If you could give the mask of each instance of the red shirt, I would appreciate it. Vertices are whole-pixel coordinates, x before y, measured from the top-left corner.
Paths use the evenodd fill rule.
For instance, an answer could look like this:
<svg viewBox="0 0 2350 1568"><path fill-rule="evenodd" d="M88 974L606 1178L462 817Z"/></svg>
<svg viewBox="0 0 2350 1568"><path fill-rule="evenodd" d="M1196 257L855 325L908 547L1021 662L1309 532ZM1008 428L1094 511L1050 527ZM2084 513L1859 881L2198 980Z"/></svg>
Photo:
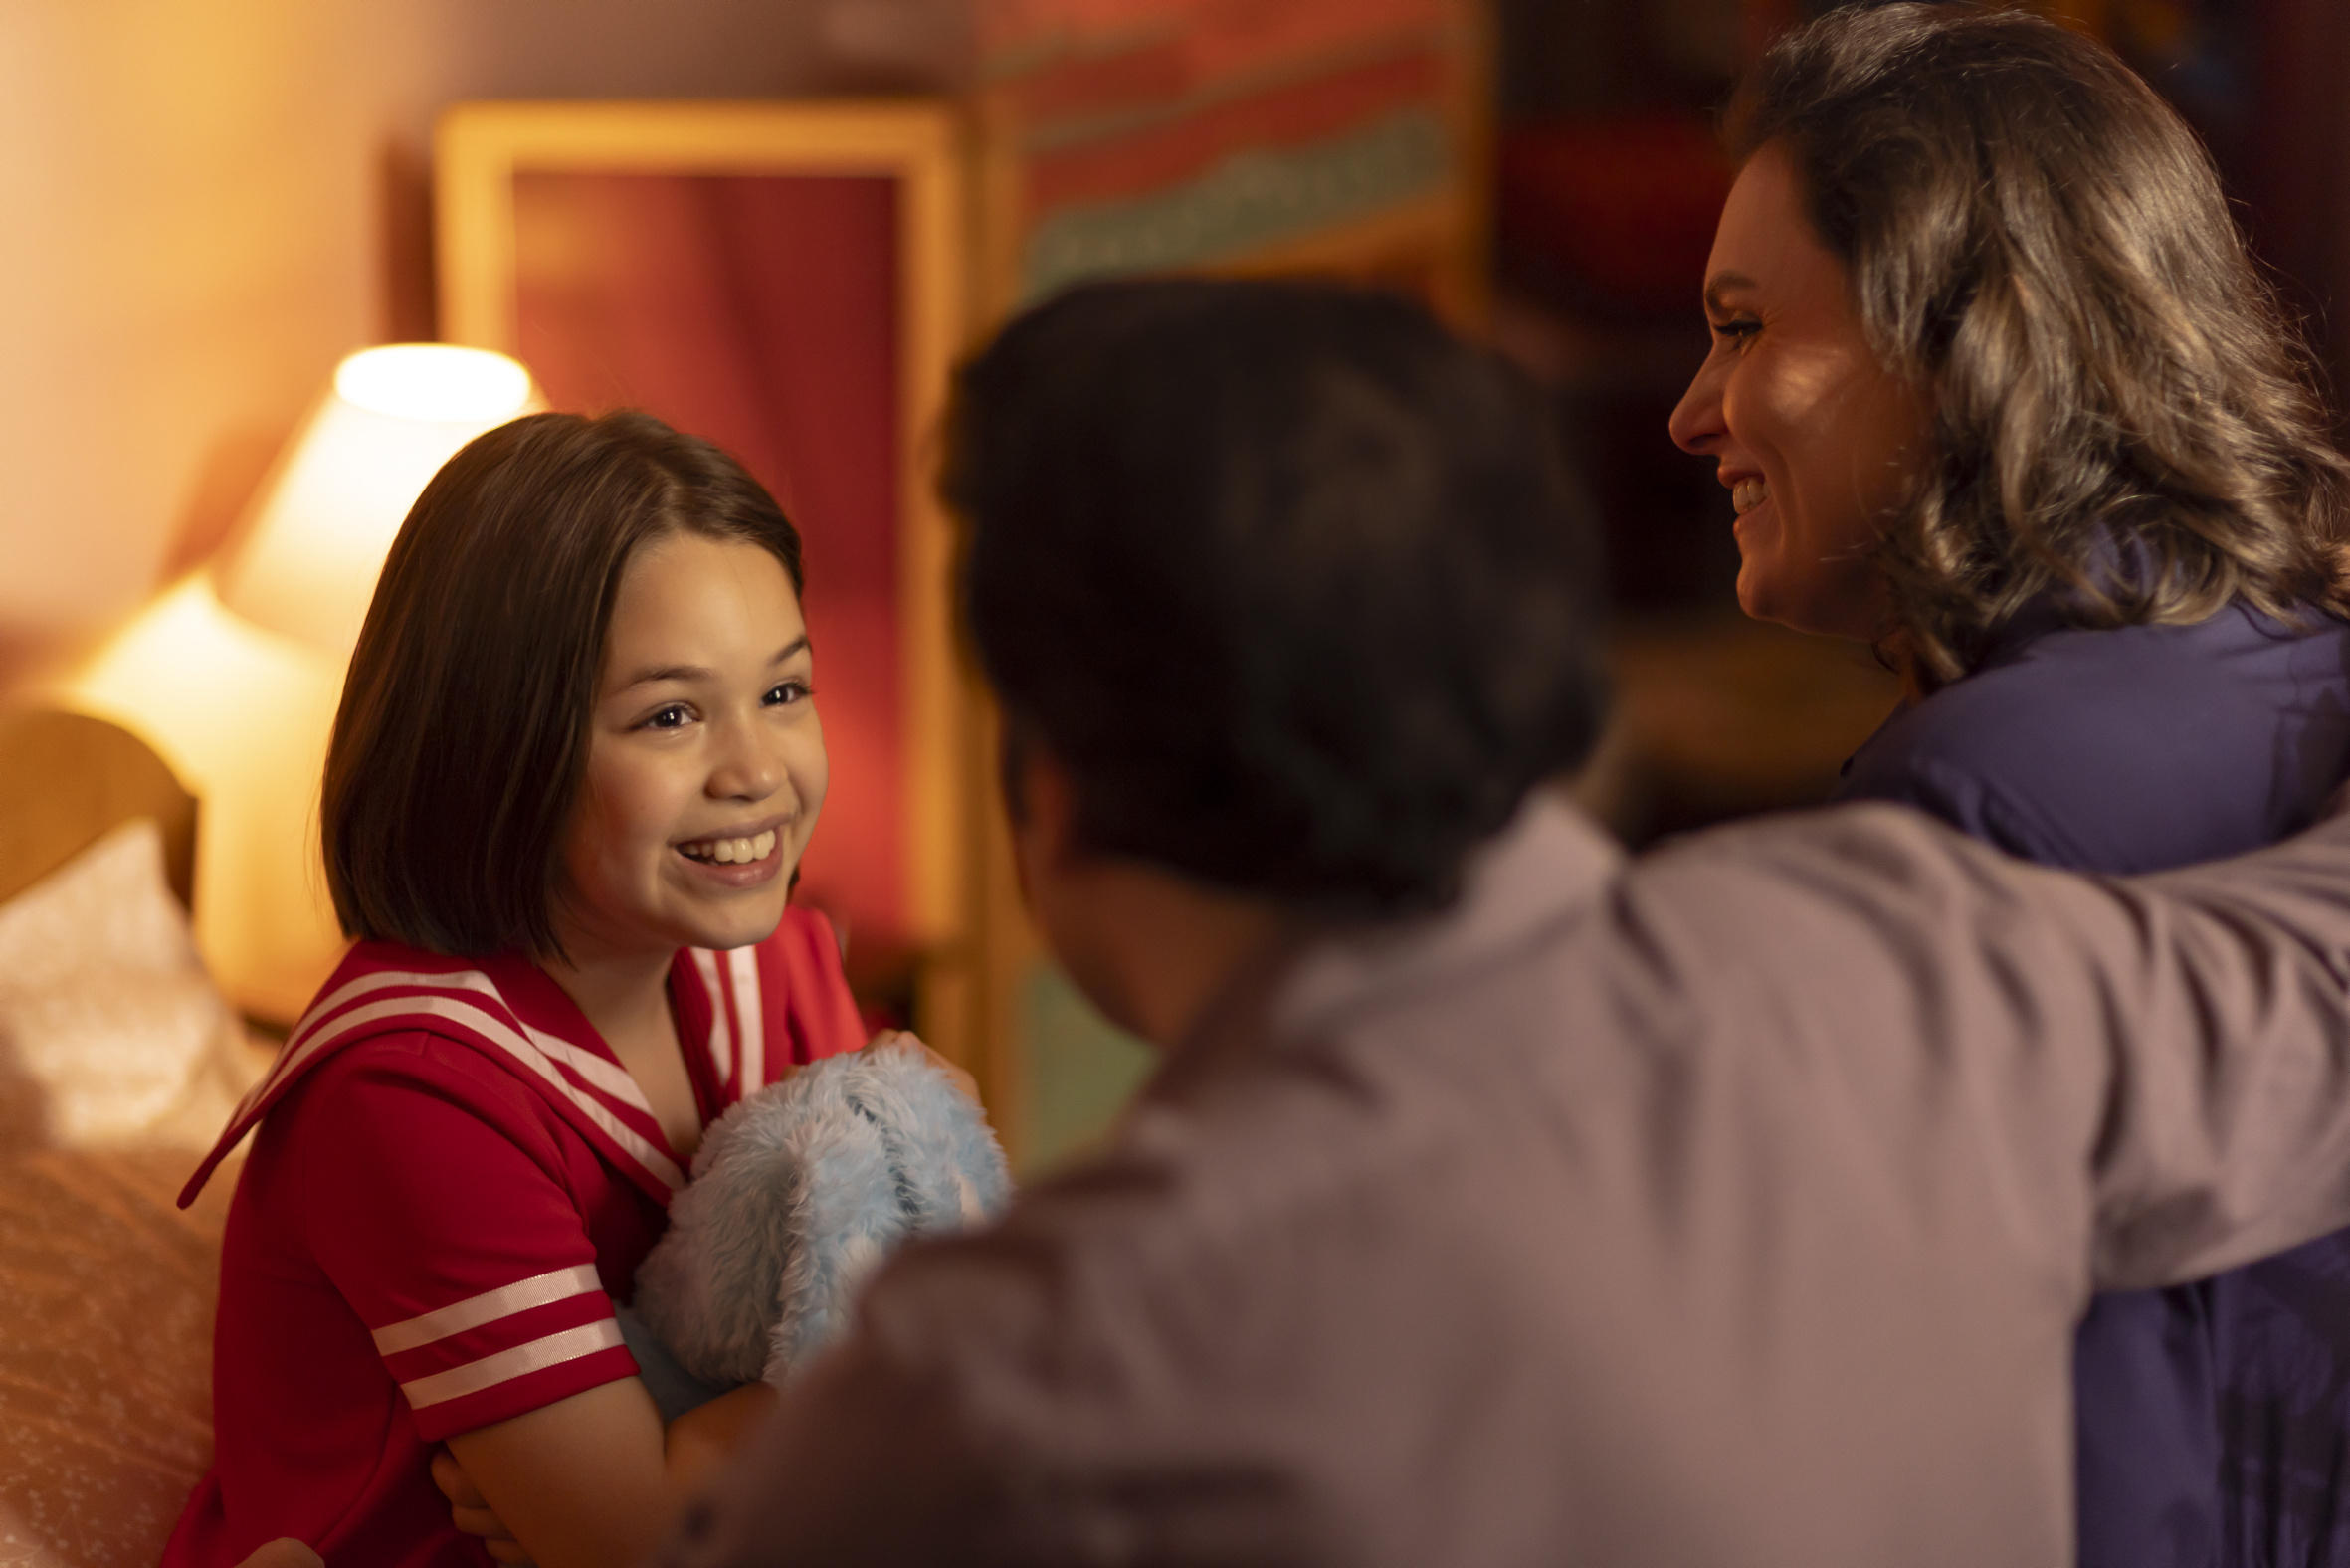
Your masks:
<svg viewBox="0 0 2350 1568"><path fill-rule="evenodd" d="M431 1447L447 1437L528 1412L638 1371L614 1319L685 1176L641 1090L569 998L534 964L512 955L475 963L372 941L348 954L182 1196L187 1202L248 1128L259 1127L228 1215L214 1348L215 1462L182 1513L163 1568L224 1568L279 1535L303 1539L337 1567L490 1562L478 1542L457 1532L427 1470ZM671 970L670 996L703 1124L788 1068L864 1044L830 927L809 911L791 910L767 942L731 952L681 951Z"/></svg>

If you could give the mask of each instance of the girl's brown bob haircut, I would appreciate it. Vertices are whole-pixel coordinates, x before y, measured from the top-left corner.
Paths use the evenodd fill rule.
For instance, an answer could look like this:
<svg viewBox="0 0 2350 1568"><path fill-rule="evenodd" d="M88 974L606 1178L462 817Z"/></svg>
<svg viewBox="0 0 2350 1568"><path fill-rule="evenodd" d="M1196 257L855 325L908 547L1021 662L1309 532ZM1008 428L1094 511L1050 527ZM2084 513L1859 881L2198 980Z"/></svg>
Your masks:
<svg viewBox="0 0 2350 1568"><path fill-rule="evenodd" d="M644 544L677 532L754 544L776 557L798 593L804 585L801 537L770 494L728 455L644 413L620 412L592 419L564 413L527 416L480 436L448 462L421 493L392 546L351 660L324 768L321 821L327 882L344 933L469 958L511 950L560 957L551 911L560 890L562 838L584 775L592 708L610 616L625 565Z"/></svg>
<svg viewBox="0 0 2350 1568"><path fill-rule="evenodd" d="M2081 626L2200 621L2236 600L2282 619L2345 607L2342 549L2350 470L2334 444L2303 346L2234 225L2210 157L2187 125L2111 52L2088 38L2022 11L1908 3L1839 9L1785 36L1762 60L1731 102L1726 141L1738 162L1774 145L1789 155L1820 239L1847 264L1854 307L1880 361L1919 391L1932 421L1911 498L1878 551L1893 610L1883 647L1914 684L1928 689L1974 670L1999 628L2038 600Z"/></svg>

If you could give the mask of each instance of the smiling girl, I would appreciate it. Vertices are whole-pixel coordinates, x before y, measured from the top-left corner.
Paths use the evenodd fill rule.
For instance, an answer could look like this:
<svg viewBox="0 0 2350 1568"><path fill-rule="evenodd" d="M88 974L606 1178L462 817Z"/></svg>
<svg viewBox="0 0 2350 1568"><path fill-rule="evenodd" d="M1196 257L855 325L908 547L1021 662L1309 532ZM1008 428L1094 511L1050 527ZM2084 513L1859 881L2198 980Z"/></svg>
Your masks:
<svg viewBox="0 0 2350 1568"><path fill-rule="evenodd" d="M398 537L355 650L326 764L321 812L328 888L353 945L186 1195L250 1129L256 1133L227 1221L215 1356L216 1463L187 1504L165 1563L228 1564L275 1536L304 1539L338 1567L486 1561L484 1545L459 1532L428 1469L444 1442L516 1539L503 1553L553 1567L638 1560L669 1521L679 1454L707 1449L759 1411L758 1384L663 1426L615 1320L706 1125L734 1101L808 1062L864 1043L831 931L786 898L828 786L795 529L766 492L726 455L644 414L516 420L466 447L427 487Z"/></svg>

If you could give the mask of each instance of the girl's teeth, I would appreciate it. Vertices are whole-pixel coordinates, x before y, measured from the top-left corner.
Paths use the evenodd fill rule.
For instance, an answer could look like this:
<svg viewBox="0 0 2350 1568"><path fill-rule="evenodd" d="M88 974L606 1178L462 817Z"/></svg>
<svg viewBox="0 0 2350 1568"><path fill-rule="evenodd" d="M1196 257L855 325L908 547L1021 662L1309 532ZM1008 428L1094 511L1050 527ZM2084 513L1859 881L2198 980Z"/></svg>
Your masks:
<svg viewBox="0 0 2350 1568"><path fill-rule="evenodd" d="M748 864L764 860L773 850L777 841L777 831L769 830L753 837L706 841L684 848L690 857L721 864Z"/></svg>
<svg viewBox="0 0 2350 1568"><path fill-rule="evenodd" d="M1735 513L1742 514L1769 497L1766 483L1759 479L1747 479L1737 482L1732 490L1733 505Z"/></svg>

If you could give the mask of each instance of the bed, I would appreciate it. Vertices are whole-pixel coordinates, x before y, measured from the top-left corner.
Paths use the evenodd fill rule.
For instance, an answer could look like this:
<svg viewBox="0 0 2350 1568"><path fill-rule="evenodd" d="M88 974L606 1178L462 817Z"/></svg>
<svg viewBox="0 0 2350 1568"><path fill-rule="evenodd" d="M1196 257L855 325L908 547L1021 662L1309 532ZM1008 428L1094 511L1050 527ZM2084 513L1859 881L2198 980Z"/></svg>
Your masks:
<svg viewBox="0 0 2350 1568"><path fill-rule="evenodd" d="M144 744L114 726L67 712L0 712L0 1564L8 1568L144 1568L154 1562L182 1502L210 1457L209 1358L219 1233L232 1180L216 1180L190 1212L175 1209L176 1191L240 1093L267 1064L270 1046L244 1028L205 974L188 929L197 804Z"/></svg>

